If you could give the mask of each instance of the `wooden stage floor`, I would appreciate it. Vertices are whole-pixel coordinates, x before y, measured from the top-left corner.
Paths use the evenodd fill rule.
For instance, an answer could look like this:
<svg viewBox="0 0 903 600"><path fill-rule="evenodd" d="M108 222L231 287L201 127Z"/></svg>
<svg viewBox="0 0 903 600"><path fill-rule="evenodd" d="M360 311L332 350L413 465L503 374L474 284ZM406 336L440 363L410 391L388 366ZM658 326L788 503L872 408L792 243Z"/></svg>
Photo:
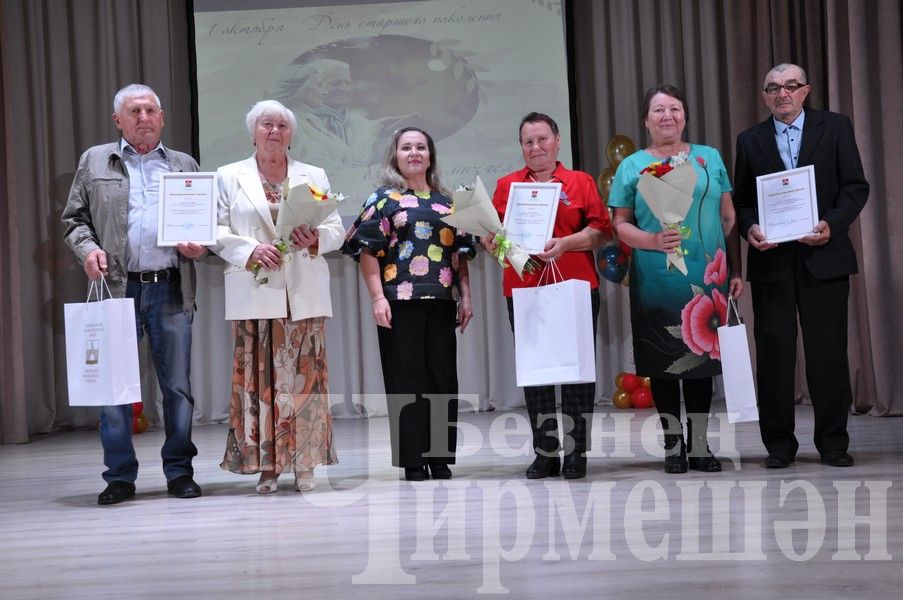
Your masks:
<svg viewBox="0 0 903 600"><path fill-rule="evenodd" d="M390 464L386 418L335 421L335 436L340 464L317 470L318 488L302 494L295 493L290 476L283 476L279 493L265 497L254 494L255 476L239 476L219 469L227 430L223 424L194 428L196 479L205 490L202 499L182 500L167 497L159 456L163 433L156 429L134 437L141 466L136 499L109 508L95 505L103 486L100 443L96 432L84 431L43 437L29 444L0 446L0 592L1 599L160 598L462 598L504 596L512 598L849 598L898 598L903 585L903 419L850 417L854 467L842 469L820 465L811 441L811 406L796 409L801 450L792 468L767 471L756 424L712 423L712 447L724 460L725 471L717 474L663 474L654 413L597 407L588 478L569 482L558 478L528 482L522 475L530 460L526 417L522 411L464 414L453 480L407 483Z"/></svg>

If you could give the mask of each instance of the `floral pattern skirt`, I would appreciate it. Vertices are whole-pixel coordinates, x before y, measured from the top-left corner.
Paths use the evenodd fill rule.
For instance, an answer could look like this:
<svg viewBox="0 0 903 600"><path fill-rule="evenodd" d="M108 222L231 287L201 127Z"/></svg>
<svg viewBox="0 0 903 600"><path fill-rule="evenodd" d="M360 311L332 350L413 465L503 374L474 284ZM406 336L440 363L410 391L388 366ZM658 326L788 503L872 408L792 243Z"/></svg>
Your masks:
<svg viewBox="0 0 903 600"><path fill-rule="evenodd" d="M225 455L220 467L235 473L250 474L266 471L302 473L322 464L338 463L333 443L332 419L329 407L327 366L325 346L325 319L321 317L296 321L285 319L246 320L233 322L234 355L230 405L230 424Z"/></svg>

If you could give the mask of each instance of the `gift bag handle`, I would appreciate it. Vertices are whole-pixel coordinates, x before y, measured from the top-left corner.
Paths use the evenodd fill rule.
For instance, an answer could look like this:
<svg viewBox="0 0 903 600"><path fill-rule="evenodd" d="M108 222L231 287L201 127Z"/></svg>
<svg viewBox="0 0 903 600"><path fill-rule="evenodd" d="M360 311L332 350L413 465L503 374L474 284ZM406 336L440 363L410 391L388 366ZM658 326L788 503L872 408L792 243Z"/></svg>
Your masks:
<svg viewBox="0 0 903 600"><path fill-rule="evenodd" d="M743 323L743 319L740 315L737 305L733 297L729 295L728 298L728 302L726 318L726 325L731 326L739 325ZM732 311L735 318L735 320L732 324L731 317Z"/></svg>
<svg viewBox="0 0 903 600"><path fill-rule="evenodd" d="M106 290L106 296L110 299L112 299L112 294L104 276L103 273L98 280L92 280L88 292L86 303L91 301L92 294L94 294L97 301L102 301L104 297L103 291Z"/></svg>
<svg viewBox="0 0 903 600"><path fill-rule="evenodd" d="M538 282L538 286L556 283L564 281L564 278L554 259L551 259L545 263L540 278Z"/></svg>

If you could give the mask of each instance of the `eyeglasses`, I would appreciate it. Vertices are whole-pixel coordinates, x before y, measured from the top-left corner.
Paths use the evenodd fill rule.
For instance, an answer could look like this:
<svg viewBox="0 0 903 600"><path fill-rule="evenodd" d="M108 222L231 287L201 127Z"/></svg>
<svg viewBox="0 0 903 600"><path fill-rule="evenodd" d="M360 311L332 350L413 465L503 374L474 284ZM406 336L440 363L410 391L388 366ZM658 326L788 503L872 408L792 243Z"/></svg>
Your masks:
<svg viewBox="0 0 903 600"><path fill-rule="evenodd" d="M778 95L782 89L786 90L788 94L793 94L801 88L807 86L808 84L793 82L789 82L782 85L771 83L764 88L764 92L769 95Z"/></svg>

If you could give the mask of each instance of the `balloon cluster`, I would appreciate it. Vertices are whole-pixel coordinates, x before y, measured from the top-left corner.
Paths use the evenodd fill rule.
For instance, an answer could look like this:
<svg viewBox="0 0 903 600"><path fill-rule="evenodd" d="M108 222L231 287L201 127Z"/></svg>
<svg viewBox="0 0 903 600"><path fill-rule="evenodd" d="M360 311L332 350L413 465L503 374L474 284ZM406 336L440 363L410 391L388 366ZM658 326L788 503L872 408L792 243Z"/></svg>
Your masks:
<svg viewBox="0 0 903 600"><path fill-rule="evenodd" d="M636 152L636 146L629 136L618 134L611 138L606 148L606 154L610 166L602 170L597 179L597 184L602 198L606 203L610 193L612 184L617 168L624 158Z"/></svg>
<svg viewBox="0 0 903 600"><path fill-rule="evenodd" d="M142 433L147 430L149 424L147 416L143 412L143 402L132 403L132 427L133 433Z"/></svg>
<svg viewBox="0 0 903 600"><path fill-rule="evenodd" d="M630 137L621 134L617 134L610 139L606 148L606 154L610 166L602 170L597 179L597 185L603 201L607 204L616 170L624 158L636 152L636 146ZM616 283L626 283L625 279L627 272L632 249L621 241L601 248L597 256L597 265L600 272L606 280Z"/></svg>
<svg viewBox="0 0 903 600"><path fill-rule="evenodd" d="M615 377L616 390L612 398L614 406L620 409L634 408L647 409L653 407L653 398L651 388L651 381L649 377L640 377L636 374L621 372Z"/></svg>

